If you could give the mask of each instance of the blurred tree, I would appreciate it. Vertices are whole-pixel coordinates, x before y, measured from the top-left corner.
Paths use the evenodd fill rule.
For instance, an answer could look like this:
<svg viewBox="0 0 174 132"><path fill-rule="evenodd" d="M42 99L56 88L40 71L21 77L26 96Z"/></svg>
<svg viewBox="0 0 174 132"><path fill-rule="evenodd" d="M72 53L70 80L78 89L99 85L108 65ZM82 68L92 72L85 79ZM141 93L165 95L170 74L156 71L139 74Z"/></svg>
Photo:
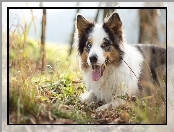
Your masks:
<svg viewBox="0 0 174 132"><path fill-rule="evenodd" d="M97 13L95 18L95 22L97 22L99 14L100 9L97 9ZM99 2L99 8L101 6L101 2Z"/></svg>
<svg viewBox="0 0 174 132"><path fill-rule="evenodd" d="M106 17L110 16L115 10L116 9L104 9L103 18L104 19ZM105 2L105 6L108 7L113 7L114 5L114 8L116 4L117 6L117 3L107 2Z"/></svg>
<svg viewBox="0 0 174 132"><path fill-rule="evenodd" d="M158 30L157 26L158 22L158 18L157 9L141 9L139 10L140 24L139 39L139 43L150 44L157 44L159 43Z"/></svg>
<svg viewBox="0 0 174 132"><path fill-rule="evenodd" d="M72 51L72 46L74 42L74 36L73 38L75 29L75 24L74 24L71 37L70 44L69 55L71 55ZM78 8L75 15L74 20L75 23L77 13L79 13L79 10L81 9ZM79 3L78 1L76 6L79 7L80 1Z"/></svg>
<svg viewBox="0 0 174 132"><path fill-rule="evenodd" d="M43 9L42 22L42 27L41 31L42 29L41 34L41 49L40 47L41 55L41 71L44 72L46 67L46 59L45 44L45 39L46 25L46 9ZM40 7L43 7L43 3L41 1L40 3Z"/></svg>

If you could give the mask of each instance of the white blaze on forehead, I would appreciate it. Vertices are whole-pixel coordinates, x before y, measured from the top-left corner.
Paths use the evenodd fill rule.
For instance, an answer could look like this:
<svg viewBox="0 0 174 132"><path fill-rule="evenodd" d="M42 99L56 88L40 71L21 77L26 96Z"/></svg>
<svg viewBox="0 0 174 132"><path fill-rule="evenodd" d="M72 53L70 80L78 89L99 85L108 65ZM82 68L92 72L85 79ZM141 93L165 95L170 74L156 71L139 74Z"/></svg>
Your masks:
<svg viewBox="0 0 174 132"><path fill-rule="evenodd" d="M93 40L93 45L99 45L99 47L102 43L104 38L107 38L108 36L104 30L102 24L96 24L94 28L93 27L93 32L90 34L92 35L90 35Z"/></svg>
<svg viewBox="0 0 174 132"><path fill-rule="evenodd" d="M96 54L98 58L97 64L102 65L105 61L106 58L104 57L103 52L104 52L102 48L101 47L104 38L108 38L108 36L104 30L102 26L102 24L96 24L95 27L94 27L92 32L91 32L89 37L91 38L93 43L92 42L92 47L91 47L87 61L90 66L91 64L89 58L91 56L94 54Z"/></svg>

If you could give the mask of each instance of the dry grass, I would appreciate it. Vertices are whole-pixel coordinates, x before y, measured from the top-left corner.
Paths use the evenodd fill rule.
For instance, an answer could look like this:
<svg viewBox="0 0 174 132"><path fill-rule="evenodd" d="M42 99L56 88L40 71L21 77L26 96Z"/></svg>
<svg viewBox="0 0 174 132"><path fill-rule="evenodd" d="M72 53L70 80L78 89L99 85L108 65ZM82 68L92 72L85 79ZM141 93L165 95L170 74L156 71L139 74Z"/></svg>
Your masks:
<svg viewBox="0 0 174 132"><path fill-rule="evenodd" d="M10 57L9 92L9 113L10 123L21 124L71 124L75 123L82 124L161 124L166 123L165 105L165 100L158 92L153 95L145 97L141 99L126 96L122 97L128 102L124 105L122 105L115 109L111 107L107 110L96 112L95 109L101 104L95 103L89 105L81 103L78 98L81 93L85 91L85 87L82 81L82 75L79 69L77 61L77 54L74 50L70 58L68 57L67 48L53 45L54 47L47 45L46 49L48 70L43 75L39 70L39 55L35 53L39 51L38 43L34 41L29 41L27 40L24 47L18 45L22 45L23 41L18 42L18 37L11 36L10 40ZM155 91L155 86L147 83L143 83L145 88L151 91Z"/></svg>

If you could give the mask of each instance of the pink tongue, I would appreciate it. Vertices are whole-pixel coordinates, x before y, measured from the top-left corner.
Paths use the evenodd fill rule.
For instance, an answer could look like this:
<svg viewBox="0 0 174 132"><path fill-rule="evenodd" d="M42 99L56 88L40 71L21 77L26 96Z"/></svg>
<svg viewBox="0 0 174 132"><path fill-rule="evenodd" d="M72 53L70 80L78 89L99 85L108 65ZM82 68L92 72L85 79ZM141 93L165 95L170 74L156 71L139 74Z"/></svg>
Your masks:
<svg viewBox="0 0 174 132"><path fill-rule="evenodd" d="M98 81L100 79L101 75L101 67L97 65L96 66L95 64L94 69L92 73L92 77L93 81Z"/></svg>

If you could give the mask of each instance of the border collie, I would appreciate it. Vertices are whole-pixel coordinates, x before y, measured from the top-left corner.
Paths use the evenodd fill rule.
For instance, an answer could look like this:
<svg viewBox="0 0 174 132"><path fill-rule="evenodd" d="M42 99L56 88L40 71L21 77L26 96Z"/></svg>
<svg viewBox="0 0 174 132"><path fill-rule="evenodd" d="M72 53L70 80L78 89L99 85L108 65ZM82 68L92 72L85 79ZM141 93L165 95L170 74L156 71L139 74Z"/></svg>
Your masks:
<svg viewBox="0 0 174 132"><path fill-rule="evenodd" d="M78 45L78 50L80 57L80 64L84 74L84 81L86 85L86 92L81 95L81 101L90 103L98 101L102 101L106 104L98 108L103 109L108 108L111 104L115 107L123 103L123 100L118 97L127 93L129 96L136 95L138 90L141 86L139 85L142 80L155 80L158 84L163 85L166 74L165 72L166 64L166 49L157 46L147 45L136 44L138 45L131 45L127 44L124 38L122 26L122 22L117 12L113 12L108 18L106 18L102 24L95 23L94 21L88 20L80 14L77 14L75 27L76 25L75 36L76 42ZM149 72L150 77L145 75ZM158 70L163 72L159 74Z"/></svg>

